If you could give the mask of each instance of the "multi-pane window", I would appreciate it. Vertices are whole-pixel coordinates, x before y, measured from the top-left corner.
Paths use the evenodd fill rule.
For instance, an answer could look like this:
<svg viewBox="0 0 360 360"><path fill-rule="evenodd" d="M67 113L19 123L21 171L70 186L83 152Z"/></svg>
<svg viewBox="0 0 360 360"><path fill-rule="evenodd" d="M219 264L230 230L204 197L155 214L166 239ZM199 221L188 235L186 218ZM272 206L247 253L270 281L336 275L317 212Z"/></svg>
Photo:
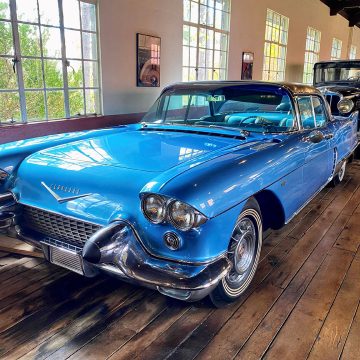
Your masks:
<svg viewBox="0 0 360 360"><path fill-rule="evenodd" d="M282 81L285 79L286 57L288 37L289 19L267 8L264 54L263 73L263 80L268 81Z"/></svg>
<svg viewBox="0 0 360 360"><path fill-rule="evenodd" d="M351 45L349 53L349 59L352 59L350 60L356 59L357 51L357 47L355 45Z"/></svg>
<svg viewBox="0 0 360 360"><path fill-rule="evenodd" d="M183 81L209 80L225 80L227 76L228 48L230 24L230 0L184 0L184 15L183 38Z"/></svg>
<svg viewBox="0 0 360 360"><path fill-rule="evenodd" d="M0 0L0 102L6 106L0 106L0 121L11 120L34 121L69 117L100 112L100 105L97 38L96 5L89 0L84 1L76 0Z"/></svg>
<svg viewBox="0 0 360 360"><path fill-rule="evenodd" d="M334 38L333 39L331 53L331 60L339 60L341 59L342 41L338 39Z"/></svg>
<svg viewBox="0 0 360 360"><path fill-rule="evenodd" d="M315 63L319 61L320 46L321 38L321 32L308 26L306 41L304 66L303 82L308 84L312 84L313 80L313 68Z"/></svg>

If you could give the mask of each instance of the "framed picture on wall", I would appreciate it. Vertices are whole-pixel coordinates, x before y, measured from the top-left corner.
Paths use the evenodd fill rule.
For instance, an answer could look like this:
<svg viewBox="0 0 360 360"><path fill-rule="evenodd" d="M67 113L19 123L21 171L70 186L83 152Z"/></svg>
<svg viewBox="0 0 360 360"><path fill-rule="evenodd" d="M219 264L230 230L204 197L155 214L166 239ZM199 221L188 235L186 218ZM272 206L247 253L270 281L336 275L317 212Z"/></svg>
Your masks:
<svg viewBox="0 0 360 360"><path fill-rule="evenodd" d="M158 37L137 33L137 87L160 87L160 61L161 39Z"/></svg>
<svg viewBox="0 0 360 360"><path fill-rule="evenodd" d="M243 52L242 57L242 63L241 80L252 80L253 74L253 69L254 53L252 52Z"/></svg>

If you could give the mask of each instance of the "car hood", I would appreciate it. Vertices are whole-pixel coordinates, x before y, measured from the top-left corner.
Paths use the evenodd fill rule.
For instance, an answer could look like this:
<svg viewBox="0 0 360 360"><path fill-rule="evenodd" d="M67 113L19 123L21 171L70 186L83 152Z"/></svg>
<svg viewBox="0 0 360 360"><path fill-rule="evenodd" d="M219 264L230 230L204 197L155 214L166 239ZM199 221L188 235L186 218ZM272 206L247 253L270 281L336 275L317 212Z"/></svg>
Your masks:
<svg viewBox="0 0 360 360"><path fill-rule="evenodd" d="M162 172L201 155L237 145L239 140L217 136L209 136L209 134L195 133L187 133L181 132L153 129L142 129L88 139L62 145L42 151L38 154L34 154L33 158L40 157L46 157L60 159L65 162L69 162L77 164L89 164L118 167L149 172Z"/></svg>
<svg viewBox="0 0 360 360"><path fill-rule="evenodd" d="M238 146L248 146L257 141L241 138L228 137L224 134L212 134L208 131L195 133L151 129L145 131L131 129L121 132L74 142L40 151L26 158L19 167L12 189L19 203L105 225L117 218L133 221L141 215L139 195L146 185L160 181L165 183L177 174L187 170L229 151ZM56 196L63 200L59 202Z"/></svg>

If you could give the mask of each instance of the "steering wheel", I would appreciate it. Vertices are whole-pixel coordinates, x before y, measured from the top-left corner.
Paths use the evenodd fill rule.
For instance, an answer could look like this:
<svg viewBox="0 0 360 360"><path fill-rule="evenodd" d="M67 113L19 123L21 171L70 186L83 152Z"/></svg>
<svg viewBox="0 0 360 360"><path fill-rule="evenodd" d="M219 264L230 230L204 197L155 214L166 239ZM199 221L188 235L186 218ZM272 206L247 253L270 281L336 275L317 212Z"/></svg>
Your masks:
<svg viewBox="0 0 360 360"><path fill-rule="evenodd" d="M250 123L259 124L265 124L263 125L270 124L271 126L272 122L264 117L258 116L253 115L251 116L246 117L239 122L239 125L250 119L256 119L252 122L248 122Z"/></svg>

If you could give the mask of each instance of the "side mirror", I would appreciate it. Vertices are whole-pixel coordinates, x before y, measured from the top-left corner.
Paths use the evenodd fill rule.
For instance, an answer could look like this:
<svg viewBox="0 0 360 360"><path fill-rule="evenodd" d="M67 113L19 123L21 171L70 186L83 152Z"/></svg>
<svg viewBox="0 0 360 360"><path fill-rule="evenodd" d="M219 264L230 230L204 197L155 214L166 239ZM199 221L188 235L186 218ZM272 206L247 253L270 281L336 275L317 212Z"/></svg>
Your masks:
<svg viewBox="0 0 360 360"><path fill-rule="evenodd" d="M317 130L313 130L309 135L308 140L309 141L313 143L320 143L324 138L324 136L322 132Z"/></svg>

